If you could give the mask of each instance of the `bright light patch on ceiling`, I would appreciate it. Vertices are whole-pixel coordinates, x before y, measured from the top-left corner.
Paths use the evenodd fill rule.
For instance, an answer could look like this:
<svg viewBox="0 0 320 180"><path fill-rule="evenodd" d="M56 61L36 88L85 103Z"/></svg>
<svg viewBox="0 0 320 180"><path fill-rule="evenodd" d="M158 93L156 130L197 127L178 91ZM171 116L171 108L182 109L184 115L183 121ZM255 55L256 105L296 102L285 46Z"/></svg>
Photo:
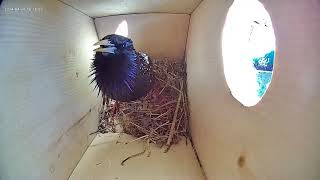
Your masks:
<svg viewBox="0 0 320 180"><path fill-rule="evenodd" d="M259 102L265 93L272 79L273 67L275 52L275 38L271 20L269 14L261 3L256 0L235 0L229 10L223 31L222 44L222 48L224 71L227 83L233 96L241 103L245 106L254 106Z"/></svg>
<svg viewBox="0 0 320 180"><path fill-rule="evenodd" d="M128 24L126 20L123 20L118 26L115 32L115 34L120 35L126 37L128 37Z"/></svg>

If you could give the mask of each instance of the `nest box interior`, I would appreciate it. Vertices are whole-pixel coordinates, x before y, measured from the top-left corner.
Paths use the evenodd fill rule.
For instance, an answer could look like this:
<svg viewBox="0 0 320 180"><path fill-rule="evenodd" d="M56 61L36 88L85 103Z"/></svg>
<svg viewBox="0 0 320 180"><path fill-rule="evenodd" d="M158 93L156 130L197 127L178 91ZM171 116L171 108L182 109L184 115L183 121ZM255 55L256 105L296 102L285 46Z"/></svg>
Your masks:
<svg viewBox="0 0 320 180"><path fill-rule="evenodd" d="M320 60L320 2L316 0L303 1L281 0L118 0L94 0L90 1L78 0L3 0L0 7L0 179L7 180L33 179L38 180L125 179L193 180L214 179L253 179L319 180L320 118ZM137 50L146 52L151 58L169 61L185 61L187 66L187 90L190 108L190 126L192 141L182 141L165 154L157 147L151 146L150 155L135 158L127 162L125 166L121 166L120 162L129 155L140 151L143 144L139 139L129 144L123 143L134 140L131 136L115 134L89 135L97 129L99 108L101 104L101 100L94 91L88 76L95 43L106 35L115 33L120 34L132 39Z"/></svg>

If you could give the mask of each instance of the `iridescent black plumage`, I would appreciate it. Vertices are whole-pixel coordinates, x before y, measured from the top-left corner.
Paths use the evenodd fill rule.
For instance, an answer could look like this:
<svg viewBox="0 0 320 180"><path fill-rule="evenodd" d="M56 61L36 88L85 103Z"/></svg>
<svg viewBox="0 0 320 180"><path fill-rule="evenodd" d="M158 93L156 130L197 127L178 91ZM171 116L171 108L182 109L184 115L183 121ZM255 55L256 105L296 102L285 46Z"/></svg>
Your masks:
<svg viewBox="0 0 320 180"><path fill-rule="evenodd" d="M105 37L100 41L100 48L98 48L92 63L91 68L93 78L91 82L95 82L97 87L102 94L103 97L108 97L115 100L124 102L133 101L146 95L151 88L153 80L151 67L151 63L145 54L136 52L133 46L133 43L131 39L113 34Z"/></svg>

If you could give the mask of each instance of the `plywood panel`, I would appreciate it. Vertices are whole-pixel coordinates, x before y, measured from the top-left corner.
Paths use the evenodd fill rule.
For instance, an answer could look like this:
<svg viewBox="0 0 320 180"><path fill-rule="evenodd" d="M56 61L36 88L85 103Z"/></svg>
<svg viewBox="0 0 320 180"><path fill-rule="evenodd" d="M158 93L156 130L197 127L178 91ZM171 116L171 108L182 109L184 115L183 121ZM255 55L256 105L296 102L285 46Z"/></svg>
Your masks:
<svg viewBox="0 0 320 180"><path fill-rule="evenodd" d="M123 160L132 155L143 151L145 146L144 141L140 140L132 142L135 138L124 134L114 134L99 134L94 140L83 157L75 170L69 180L87 180L91 179L98 180L112 179L127 180L146 180L150 179L157 180L204 180L201 169L198 163L190 142L186 145L184 140L178 144L171 147L168 153L164 153L165 148L159 148L152 144L147 152L142 155L132 158L125 162L122 167L121 163ZM150 149L150 156L147 156Z"/></svg>
<svg viewBox="0 0 320 180"><path fill-rule="evenodd" d="M221 44L222 32L227 12L233 1L217 0L206 0L200 4L199 8L192 14L187 49L188 92L191 109L191 126L193 139L204 169L209 180L221 179L226 180L242 179L247 180L257 179L262 180L276 179L287 180L299 180L303 179L316 180L320 178L320 158L319 154L320 146L320 90L320 70L319 52L320 44L320 5L318 0L305 1L291 0L278 1L274 0L266 0L262 1L271 16L276 38L276 62L274 72L274 76L269 89L263 99L256 106L249 108L244 107L233 98L229 91L224 77Z"/></svg>
<svg viewBox="0 0 320 180"><path fill-rule="evenodd" d="M25 1L12 0L3 2L0 12L0 111L0 179L5 180L45 180L67 179L93 138L87 135L97 127L97 98L91 87L88 79L90 59L93 55L93 49L92 44L97 41L97 37L92 19L58 1L44 0L46 1L31 0Z"/></svg>
<svg viewBox="0 0 320 180"><path fill-rule="evenodd" d="M132 39L135 47L138 51L142 51L148 54L151 58L156 59L162 59L167 58L176 60L180 60L184 59L185 48L190 16L183 14L135 14L133 15L126 15L97 18L95 20L96 27L98 32L98 35L100 39L109 34L113 34L116 30L119 25L122 21L126 21L128 24L128 30L129 34L128 37Z"/></svg>
<svg viewBox="0 0 320 180"><path fill-rule="evenodd" d="M124 14L139 13L183 13L187 14L191 13L202 0L95 0L87 1L81 0L83 1L75 0L61 0L64 2L78 9L92 17L99 17L104 16Z"/></svg>

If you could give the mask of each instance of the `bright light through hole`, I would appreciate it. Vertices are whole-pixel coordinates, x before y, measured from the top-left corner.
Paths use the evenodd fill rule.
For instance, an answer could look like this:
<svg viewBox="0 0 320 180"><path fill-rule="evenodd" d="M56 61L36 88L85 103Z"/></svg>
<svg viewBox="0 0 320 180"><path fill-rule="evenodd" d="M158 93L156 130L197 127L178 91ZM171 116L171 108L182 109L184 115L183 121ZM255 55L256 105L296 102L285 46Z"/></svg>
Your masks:
<svg viewBox="0 0 320 180"><path fill-rule="evenodd" d="M128 25L126 20L123 20L118 26L115 32L115 34L125 36L123 37L128 37Z"/></svg>
<svg viewBox="0 0 320 180"><path fill-rule="evenodd" d="M254 106L259 102L265 93L270 83L272 78L275 49L275 38L271 20L268 13L260 2L256 0L235 0L229 10L223 31L222 44L222 49L224 68L225 77L232 94L237 100L245 106Z"/></svg>

